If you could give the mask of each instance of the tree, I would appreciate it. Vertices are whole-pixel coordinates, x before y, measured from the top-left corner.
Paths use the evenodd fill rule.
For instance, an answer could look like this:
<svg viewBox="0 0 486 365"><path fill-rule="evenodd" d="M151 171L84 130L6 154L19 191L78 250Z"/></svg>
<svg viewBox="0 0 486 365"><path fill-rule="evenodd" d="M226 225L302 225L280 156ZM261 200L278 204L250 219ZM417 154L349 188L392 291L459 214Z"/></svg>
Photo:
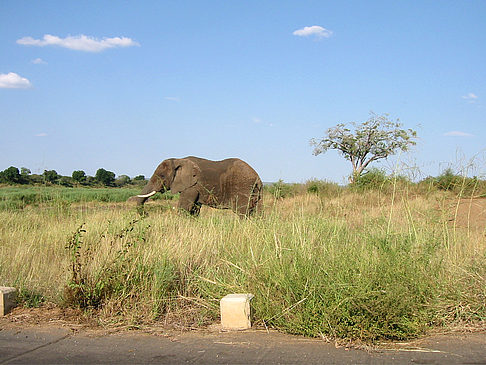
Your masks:
<svg viewBox="0 0 486 365"><path fill-rule="evenodd" d="M31 170L25 167L21 167L20 172L20 174L24 177L26 177L31 174Z"/></svg>
<svg viewBox="0 0 486 365"><path fill-rule="evenodd" d="M138 175L132 179L132 183L136 185L141 186L145 184L146 182L145 176L143 175Z"/></svg>
<svg viewBox="0 0 486 365"><path fill-rule="evenodd" d="M108 171L102 168L98 169L95 175L95 179L99 182L106 186L112 186L115 180L115 173L110 171Z"/></svg>
<svg viewBox="0 0 486 365"><path fill-rule="evenodd" d="M28 184L32 182L31 179L31 170L25 167L21 167L20 170L20 179L21 179L20 183L24 184Z"/></svg>
<svg viewBox="0 0 486 365"><path fill-rule="evenodd" d="M131 183L131 180L129 176L125 175L120 175L115 181L115 185L119 187L126 185Z"/></svg>
<svg viewBox="0 0 486 365"><path fill-rule="evenodd" d="M318 155L332 149L338 150L345 158L350 161L353 167L353 172L350 178L351 183L356 181L370 164L380 159L384 159L400 151L407 151L410 146L415 145L416 132L411 129L401 129L402 125L398 120L395 122L390 120L387 114L379 115L371 113L370 118L365 122L359 124L354 122L346 124L340 124L327 130L325 136L320 139L311 139L310 143L314 148L313 155Z"/></svg>
<svg viewBox="0 0 486 365"><path fill-rule="evenodd" d="M78 183L82 183L86 181L86 175L84 171L80 170L75 170L77 171L73 171L72 175L72 179Z"/></svg>
<svg viewBox="0 0 486 365"><path fill-rule="evenodd" d="M59 180L59 184L66 187L73 187L73 179L71 177L65 176L60 176Z"/></svg>
<svg viewBox="0 0 486 365"><path fill-rule="evenodd" d="M1 172L0 173L0 180L1 182L5 182L11 184L16 184L21 183L22 179L19 171L18 168L14 167L15 166L10 166L10 167Z"/></svg>
<svg viewBox="0 0 486 365"><path fill-rule="evenodd" d="M60 177L56 171L54 170L44 170L43 176L45 181L51 183L55 183Z"/></svg>

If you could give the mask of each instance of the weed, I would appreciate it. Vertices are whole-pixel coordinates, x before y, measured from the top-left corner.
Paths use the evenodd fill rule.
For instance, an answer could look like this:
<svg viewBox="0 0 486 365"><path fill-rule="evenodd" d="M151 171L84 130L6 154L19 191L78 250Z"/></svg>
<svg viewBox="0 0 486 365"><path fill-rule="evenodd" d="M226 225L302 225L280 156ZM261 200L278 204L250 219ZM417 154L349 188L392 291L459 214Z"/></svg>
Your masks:
<svg viewBox="0 0 486 365"><path fill-rule="evenodd" d="M141 221L135 218L118 232L114 234L109 242L109 249L116 249L115 254L111 258L104 260L100 266L93 268L96 257L94 251L100 244L99 240L95 245L83 245L82 237L85 232L84 223L78 227L69 240L66 249L70 252L71 270L71 277L65 289L65 303L83 308L99 308L110 296L138 285L137 278L131 275L130 261L133 249L140 243L145 242L145 230L148 226L134 235L136 225ZM103 234L99 239L105 239L107 234Z"/></svg>
<svg viewBox="0 0 486 365"><path fill-rule="evenodd" d="M43 295L37 292L24 288L19 288L18 293L17 299L19 303L25 307L30 308L36 308L41 306L45 301L45 299Z"/></svg>

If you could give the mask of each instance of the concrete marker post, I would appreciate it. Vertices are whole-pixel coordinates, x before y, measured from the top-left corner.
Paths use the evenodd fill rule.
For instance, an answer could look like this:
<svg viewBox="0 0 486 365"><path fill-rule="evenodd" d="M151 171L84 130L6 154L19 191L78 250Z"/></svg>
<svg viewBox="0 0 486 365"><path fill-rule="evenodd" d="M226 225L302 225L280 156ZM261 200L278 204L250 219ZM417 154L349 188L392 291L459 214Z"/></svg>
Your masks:
<svg viewBox="0 0 486 365"><path fill-rule="evenodd" d="M3 316L10 312L16 305L17 299L17 292L16 288L12 287L1 287L0 285L0 316Z"/></svg>
<svg viewBox="0 0 486 365"><path fill-rule="evenodd" d="M220 300L221 319L222 329L225 330L245 330L251 328L250 312L250 302L254 295L252 294L228 294Z"/></svg>

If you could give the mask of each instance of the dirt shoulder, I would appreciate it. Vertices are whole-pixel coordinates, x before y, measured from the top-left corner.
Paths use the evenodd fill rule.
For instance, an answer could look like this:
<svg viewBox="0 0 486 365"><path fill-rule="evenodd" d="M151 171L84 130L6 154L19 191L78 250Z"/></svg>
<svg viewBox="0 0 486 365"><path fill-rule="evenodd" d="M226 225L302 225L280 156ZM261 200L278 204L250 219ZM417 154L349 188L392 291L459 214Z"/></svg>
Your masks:
<svg viewBox="0 0 486 365"><path fill-rule="evenodd" d="M222 332L217 324L199 331L184 331L173 328L149 326L133 330L128 326L104 328L84 320L79 312L52 307L47 309L17 309L8 315L0 318L0 364L6 364L117 363L121 364L146 363L170 364L187 363L210 364L289 364L302 363L311 364L324 363L328 364L357 363L425 363L429 364L486 363L486 331L439 334L405 342L383 343L373 347L360 346L356 344L327 342L321 339L311 339L279 333L275 331L253 330L238 332Z"/></svg>

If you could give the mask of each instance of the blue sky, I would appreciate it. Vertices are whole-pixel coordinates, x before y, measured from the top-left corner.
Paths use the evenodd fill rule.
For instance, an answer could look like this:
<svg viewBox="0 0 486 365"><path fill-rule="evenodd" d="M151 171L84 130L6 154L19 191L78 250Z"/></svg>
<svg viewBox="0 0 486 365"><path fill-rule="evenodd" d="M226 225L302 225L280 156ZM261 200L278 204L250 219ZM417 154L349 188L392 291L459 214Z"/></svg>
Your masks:
<svg viewBox="0 0 486 365"><path fill-rule="evenodd" d="M343 183L351 171L351 164L333 151L314 157L308 140L323 136L326 129L341 122L366 121L371 111L400 119L404 127L417 129L419 139L412 151L377 165L386 168L415 166L417 176L438 175L445 167L464 168L473 158L476 174L485 174L486 125L486 1L86 1L39 1L1 0L0 8L0 171L10 166L26 167L36 174L50 168L65 176L80 168L92 176L100 166L121 175L149 175L164 158L192 155L214 159L239 157L251 164L265 181L303 182L313 177Z"/></svg>

